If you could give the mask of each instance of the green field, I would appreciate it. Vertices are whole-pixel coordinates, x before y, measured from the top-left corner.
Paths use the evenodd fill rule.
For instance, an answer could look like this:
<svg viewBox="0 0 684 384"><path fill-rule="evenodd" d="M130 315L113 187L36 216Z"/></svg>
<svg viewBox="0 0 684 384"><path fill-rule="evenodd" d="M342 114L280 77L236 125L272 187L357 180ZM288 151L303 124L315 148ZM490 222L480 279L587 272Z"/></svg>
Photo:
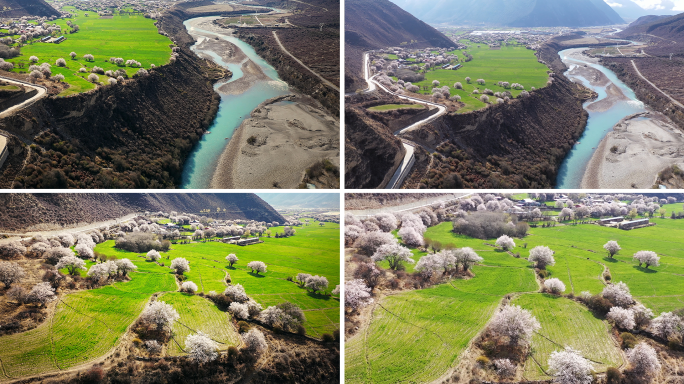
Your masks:
<svg viewBox="0 0 684 384"><path fill-rule="evenodd" d="M539 293L530 264L525 260L533 246L544 245L555 251L556 265L547 268L551 277L557 277L566 284L566 293L578 294L585 290L597 295L605 287L602 277L607 268L615 282L626 282L637 300L653 310L656 316L663 312L684 308L684 220L653 218L655 226L627 231L595 225L562 225L546 228L531 228L527 237L515 240L517 246L511 252L520 254L521 258L515 258L486 244L494 244L495 238L485 241L451 233L452 224L447 222L428 228L424 236L457 247L472 247L485 260L472 268L475 277L467 281L453 280L448 284L421 290L407 291L383 298L374 306L371 325L348 340L346 352L347 376L350 383L383 382L426 382L436 380L456 365L460 354L468 343L485 325L503 296L509 293L523 292L512 302L532 311L543 327L532 339L532 355L545 370L550 353L568 345L580 350L593 361L599 373L610 366L618 367L624 364L620 350L611 337L609 324L597 318L582 305L569 299ZM632 261L632 255L639 250L650 250L659 253L661 266L645 269ZM537 364L531 359L525 363L525 378L529 380L549 380ZM617 240L623 249L611 260L602 246L609 240ZM416 262L426 253L412 248ZM407 264L407 272L412 272L415 264ZM681 204L674 204L668 210L681 208ZM387 269L386 263L378 264Z"/></svg>
<svg viewBox="0 0 684 384"><path fill-rule="evenodd" d="M388 105L384 105L376 106L368 108L369 110L376 111L384 111L404 109L422 109L426 108L423 105L419 104L386 104Z"/></svg>
<svg viewBox="0 0 684 384"><path fill-rule="evenodd" d="M331 284L327 294L339 283L339 224L327 223L321 228L315 221L312 225L296 228L297 234L289 238L263 238L265 243L243 247L215 242L176 245L160 260L166 267L145 260L144 255L115 249L113 239L97 245L94 251L119 258L128 258L139 268L130 274L131 281L111 284L97 289L80 291L62 296L53 318L47 320L35 329L26 332L0 337L0 360L6 378L14 378L64 369L88 362L107 353L115 346L128 327L134 322L154 293L165 292L160 299L173 305L180 315L180 320L173 328L174 341L169 344L169 355L180 355L187 335L200 330L210 335L223 349L238 343L239 339L228 314L219 310L211 301L198 295L179 294L173 273L168 267L174 257L185 257L190 261L191 271L187 273L188 279L194 281L203 292L214 290L220 293L225 289L224 277L229 272L233 282L242 284L250 296L265 307L287 301L295 302L305 311L306 321L304 325L309 336L320 338L323 333L331 333L340 327L339 298L323 294L313 294L286 279L300 272L326 276ZM264 261L268 266L268 272L255 276L245 266L252 260ZM234 268L229 268L224 257L230 253L236 253L240 260Z"/></svg>
<svg viewBox="0 0 684 384"><path fill-rule="evenodd" d="M439 68L425 73L426 80L414 84L420 86L428 86L429 90L420 92L426 94L431 94L433 80L438 80L441 86L448 85L451 89L451 96L458 95L462 97L461 101L467 105L457 112L462 113L477 110L486 106L479 98L486 87L495 92L510 91L515 98L522 91L511 89L505 89L495 84L500 81L506 81L510 83L521 83L529 92L533 86L538 89L545 86L548 80L547 67L538 62L533 50L529 50L520 46L504 46L500 49L494 50L485 45L478 49L477 44L461 41L470 45L467 51L473 56L473 60L469 62L463 62L464 56L460 50L449 52L457 54L463 67L457 70L447 70ZM464 90L457 90L452 87L457 82L461 82ZM486 80L486 85L477 85L476 80L481 78ZM471 94L476 89L480 90L480 95ZM470 85L466 82L466 76L472 79ZM496 102L494 97L490 95L490 102Z"/></svg>
<svg viewBox="0 0 684 384"><path fill-rule="evenodd" d="M263 243L244 247L216 242L196 243L181 245L173 245L169 253L162 253L161 262L168 266L175 257L185 257L190 263L191 270L184 275L198 285L198 292L208 293L214 291L221 293L226 288L225 277L229 274L233 284L239 283L243 285L248 295L264 306L275 305L285 301L290 301L300 306L305 312L307 319L305 326L309 335L319 338L322 333L330 333L339 327L339 299L319 293L314 294L286 279L301 272L325 276L329 282L328 295L339 283L339 224L327 223L322 228L314 221L311 225L296 228L297 235L287 238L272 238L262 237ZM130 258L141 269L152 263L147 262L136 254L116 249L112 240L97 245L95 250L103 254ZM262 261L268 265L267 272L257 276L247 267L247 263L255 260ZM234 252L240 260L232 268L228 266L224 256ZM282 227L272 227L271 232L282 231Z"/></svg>
<svg viewBox="0 0 684 384"><path fill-rule="evenodd" d="M35 329L26 332L0 337L0 357L6 376L17 377L64 369L87 362L104 354L114 347L127 328L139 315L152 294L156 292L173 291L177 289L173 276L166 268L157 267L156 272L131 272L132 281L117 283L97 289L82 291L67 295L59 302L53 319L47 320Z"/></svg>
<svg viewBox="0 0 684 384"><path fill-rule="evenodd" d="M166 37L159 34L154 24L155 20L146 18L142 15L115 15L110 19L103 19L91 12L87 18L84 12L77 11L72 7L64 7L64 11L76 12L77 16L67 20L79 26L80 30L72 34L68 34L69 28L66 24L67 19L59 19L54 22L62 28L62 33L67 40L59 44L34 42L21 48L22 55L16 58L6 60L15 64L14 72L24 73L28 71L30 55L40 58L38 64L46 62L52 65L52 75L59 73L65 76L65 82L69 83L70 88L62 92L61 96L88 91L96 86L86 80L89 73L78 73L79 68L84 67L90 71L95 65L106 70L125 69L130 78L139 68L121 67L109 62L110 57L120 57L126 60L133 59L141 63L143 68L149 69L151 64L159 66L169 63L172 42ZM58 58L65 58L68 67L58 67L55 63ZM92 54L96 58L92 63L83 59L84 54ZM69 55L73 51L78 55L73 61ZM106 83L107 76L100 75L100 81ZM19 68L19 64L23 64L25 68Z"/></svg>
<svg viewBox="0 0 684 384"><path fill-rule="evenodd" d="M624 362L620 348L610 336L610 327L607 323L596 318L579 303L562 297L544 294L525 294L515 299L513 303L529 310L538 320L542 327L538 333L533 336L531 345L533 358L529 358L525 364L525 378L529 380L548 380L549 376L545 375L536 362L540 363L545 372L548 368L548 358L552 352L561 350L566 346L570 346L577 350L581 351L583 356L593 361L595 372L604 372L609 367L620 367Z"/></svg>
<svg viewBox="0 0 684 384"><path fill-rule="evenodd" d="M188 335L197 333L199 331L204 333L219 344L219 350L226 350L230 345L237 346L240 340L237 330L230 321L230 314L221 311L209 300L200 296L177 292L163 294L160 299L176 308L181 318L173 325L173 336L175 342L169 343L169 354L174 356L179 355L184 355L185 340Z"/></svg>
<svg viewBox="0 0 684 384"><path fill-rule="evenodd" d="M427 382L435 380L458 362L458 357L477 333L481 331L504 296L512 292L533 292L539 289L532 270L528 268L475 266L473 270L475 277L469 280L457 280L427 289L411 291L385 297L373 309L373 320L369 328L348 340L346 344L346 380L350 383L364 383Z"/></svg>

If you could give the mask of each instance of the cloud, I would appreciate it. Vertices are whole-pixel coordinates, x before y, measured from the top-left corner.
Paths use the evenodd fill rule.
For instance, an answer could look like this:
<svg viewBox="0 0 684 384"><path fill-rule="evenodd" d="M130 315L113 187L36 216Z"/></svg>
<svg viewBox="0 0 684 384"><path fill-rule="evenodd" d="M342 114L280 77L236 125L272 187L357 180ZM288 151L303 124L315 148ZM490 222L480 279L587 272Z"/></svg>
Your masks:
<svg viewBox="0 0 684 384"><path fill-rule="evenodd" d="M614 8L618 8L623 7L623 5L619 3L615 3L610 1L611 0L605 0L606 3L610 6Z"/></svg>
<svg viewBox="0 0 684 384"><path fill-rule="evenodd" d="M664 9L664 7L661 0L631 0L642 8L648 10L659 10Z"/></svg>

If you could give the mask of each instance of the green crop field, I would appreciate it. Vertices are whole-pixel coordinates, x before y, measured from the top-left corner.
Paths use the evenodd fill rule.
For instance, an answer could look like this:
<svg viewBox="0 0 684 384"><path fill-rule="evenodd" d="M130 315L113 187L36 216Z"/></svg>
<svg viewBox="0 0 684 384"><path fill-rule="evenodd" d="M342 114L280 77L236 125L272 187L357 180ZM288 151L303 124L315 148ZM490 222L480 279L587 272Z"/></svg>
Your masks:
<svg viewBox="0 0 684 384"><path fill-rule="evenodd" d="M47 320L35 329L21 333L0 337L0 357L7 377L18 377L68 368L95 359L113 348L126 329L138 317L153 292L173 291L177 289L173 275L163 268L158 267L155 273L132 272L130 282L117 283L97 289L82 291L67 295L59 302L53 319Z"/></svg>
<svg viewBox="0 0 684 384"><path fill-rule="evenodd" d="M522 84L528 92L533 87L538 89L545 86L548 80L547 67L538 62L533 50L529 50L520 46L505 46L495 50L484 44L478 49L477 44L466 41L460 41L471 46L466 51L473 56L473 60L469 62L463 62L464 56L460 50L449 52L457 55L463 67L457 70L448 70L439 68L425 73L426 80L414 84L420 86L427 86L431 89L433 80L439 81L441 86L448 85L451 89L451 96L458 95L462 97L461 101L467 105L457 112L462 113L477 110L485 107L485 103L479 100L483 90L487 88L495 92L510 91L515 98L522 91L511 89L505 89L495 84L500 81ZM457 82L461 82L464 90L457 90L452 87ZM481 78L487 81L485 85L476 84L476 80ZM470 85L466 82L466 76L472 79ZM480 91L480 95L471 94L476 89ZM490 95L490 102L496 102L494 98ZM424 91L420 93L431 94L431 91Z"/></svg>
<svg viewBox="0 0 684 384"><path fill-rule="evenodd" d="M190 262L191 271L186 274L204 293L214 290L220 293L225 289L224 277L229 273L233 283L241 283L252 298L266 307L288 301L294 302L305 311L307 334L320 338L323 333L330 333L340 327L340 312L339 299L328 295L339 282L339 224L327 223L322 228L314 221L310 226L296 228L297 234L289 238L264 238L264 243L245 247L214 242L174 245L160 260L165 266L146 261L144 255L114 248L114 241L110 240L97 245L94 251L118 258L128 258L139 268L130 274L131 280L112 284L96 289L79 291L62 296L56 307L55 315L31 331L0 337L0 361L6 378L13 378L65 369L91 361L105 354L113 348L127 329L140 314L152 294L162 292L160 299L173 305L180 315L180 320L173 328L174 339L169 346L170 355L180 355L187 335L199 330L208 334L224 349L239 342L238 335L231 322L229 314L218 309L211 301L198 295L190 295L179 292L173 273L168 266L175 257L186 257ZM326 294L313 294L286 279L295 275L300 272L326 276L331 284ZM268 266L268 272L255 276L245 266L252 260L264 261ZM236 253L240 260L234 268L229 268L224 257L230 253Z"/></svg>
<svg viewBox="0 0 684 384"><path fill-rule="evenodd" d="M516 292L525 293L515 298L513 303L530 310L541 323L542 329L532 338L532 355L541 365L541 369L532 358L525 363L525 378L531 380L548 380L542 369L546 369L550 353L567 345L582 351L600 373L610 366L621 366L625 363L620 349L611 338L609 324L597 318L582 305L569 299L539 293L530 263L525 260L534 246L545 245L555 251L556 264L547 268L550 276L560 278L566 285L566 293L578 294L585 290L598 295L605 286L601 276L609 270L613 281L627 283L635 299L652 309L656 315L684 307L684 220L653 218L654 226L628 231L589 224L531 228L527 237L515 240L517 246L511 252L521 254L519 259L490 246L496 239L482 240L454 234L450 221L428 228L424 237L457 247L472 247L484 260L472 269L475 277L469 280L453 280L448 284L421 290L408 291L382 298L375 305L370 325L348 340L346 350L348 383L385 382L424 382L436 380L457 364L459 355L468 343L485 325L503 296ZM640 268L631 258L639 250L654 250L660 257L660 267ZM612 260L602 247L608 240L617 240L622 249ZM412 248L416 262L426 253ZM414 264L407 264L407 271L413 271ZM665 209L680 209L680 203ZM460 304L470 309L460 311ZM445 348L433 348L441 344Z"/></svg>
<svg viewBox="0 0 684 384"><path fill-rule="evenodd" d="M409 291L385 297L373 309L373 320L369 328L348 340L346 346L345 370L348 383L372 382L377 383L412 382L427 382L435 380L457 363L458 357L477 333L481 331L504 296L512 292L535 292L538 288L533 272L528 268L482 267L473 267L475 277L469 280L455 280L450 283L422 290Z"/></svg>
<svg viewBox="0 0 684 384"><path fill-rule="evenodd" d="M239 342L239 337L237 331L230 321L230 314L221 311L209 300L200 296L177 292L163 294L160 299L176 308L181 318L173 325L173 336L175 342L169 343L170 355L182 355L186 352L180 348L185 348L185 340L188 335L196 333L200 331L206 334L213 340L219 343L219 349L224 350L232 345L236 346Z"/></svg>
<svg viewBox="0 0 684 384"><path fill-rule="evenodd" d="M620 367L624 362L620 348L610 336L610 327L607 323L596 318L579 303L562 297L544 294L525 294L515 299L513 303L527 309L537 318L541 325L541 329L533 336L531 345L533 358L529 358L525 364L525 378L529 380L548 380L550 377L543 373L548 369L548 358L552 352L562 350L566 345L580 351L585 358L592 360L596 372L604 372L609 367ZM541 364L542 370L537 363Z"/></svg>
<svg viewBox="0 0 684 384"><path fill-rule="evenodd" d="M28 71L30 55L39 58L38 64L46 62L52 65L52 76L59 73L65 76L65 81L71 86L61 93L61 96L88 91L96 87L86 79L89 73L78 73L80 68L84 67L90 72L94 65L107 70L125 69L129 77L137 72L139 68L121 67L107 61L112 57L120 57L126 60L133 59L141 63L143 68L149 69L152 63L159 66L169 63L172 42L166 37L159 34L153 20L140 15L122 15L116 14L110 19L104 19L91 12L87 18L85 12L79 11L72 7L66 7L62 10L78 14L71 19L59 19L54 22L61 27L66 40L60 44L35 42L21 48L21 56L6 60L15 64L14 72L24 73ZM66 25L67 20L79 26L80 30L72 35L67 32L71 29ZM67 63L67 67L58 67L55 61L63 57ZM83 59L84 54L92 54L96 58L92 63ZM73 51L78 55L73 61L69 55ZM100 81L106 83L107 76L100 75ZM20 68L20 63L25 68Z"/></svg>
<svg viewBox="0 0 684 384"><path fill-rule="evenodd" d="M325 276L329 282L328 294L340 283L339 274L339 224L327 223L321 228L313 219L311 225L296 228L297 235L287 238L272 238L262 237L263 243L245 247L217 242L194 243L173 245L170 251L162 254L161 262L168 266L175 257L185 257L190 263L191 270L185 273L187 279L196 283L199 292L208 293L213 290L220 294L226 287L225 278L229 275L233 284L242 284L248 295L265 307L289 301L299 305L305 312L307 319L305 326L309 335L320 338L323 333L330 333L339 327L339 299L320 293L314 294L286 279L301 273ZM114 241L108 241L97 245L95 251L120 258L126 257L132 260L140 269L152 264L137 256L144 256L114 248ZM247 267L247 263L255 260L262 261L267 264L267 272L257 276ZM233 267L229 267L225 257L234 252L240 260ZM282 227L273 227L272 232L282 232Z"/></svg>

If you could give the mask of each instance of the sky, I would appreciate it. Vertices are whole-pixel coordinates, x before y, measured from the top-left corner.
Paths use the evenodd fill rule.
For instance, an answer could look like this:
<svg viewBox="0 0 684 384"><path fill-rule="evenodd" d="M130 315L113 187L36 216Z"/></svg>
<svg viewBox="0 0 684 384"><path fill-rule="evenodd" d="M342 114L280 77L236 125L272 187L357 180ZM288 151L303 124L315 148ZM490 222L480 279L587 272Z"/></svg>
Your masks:
<svg viewBox="0 0 684 384"><path fill-rule="evenodd" d="M648 10L656 11L663 10L668 10L684 12L684 0L631 0L642 8ZM614 0L605 0L607 4L614 8L620 8L624 6L618 2Z"/></svg>

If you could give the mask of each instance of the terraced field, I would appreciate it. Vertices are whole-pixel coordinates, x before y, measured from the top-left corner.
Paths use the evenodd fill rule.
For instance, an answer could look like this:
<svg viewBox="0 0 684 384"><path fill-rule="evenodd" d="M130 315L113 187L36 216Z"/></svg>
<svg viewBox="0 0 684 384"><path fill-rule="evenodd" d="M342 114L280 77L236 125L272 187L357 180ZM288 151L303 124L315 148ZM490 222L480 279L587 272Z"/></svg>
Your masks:
<svg viewBox="0 0 684 384"><path fill-rule="evenodd" d="M196 282L202 292L216 291L221 293L225 288L224 278L229 272L233 282L243 284L248 294L265 307L287 301L297 303L305 312L307 320L305 326L309 335L320 338L323 333L329 333L339 328L340 314L339 299L321 294L313 294L286 279L300 272L326 276L331 284L328 293L339 283L339 224L326 223L322 228L316 222L309 226L298 228L296 236L282 239L265 238L264 243L245 247L214 242L176 245L159 261L167 266L145 261L144 255L115 249L113 239L97 245L94 251L119 258L129 258L139 268L130 274L132 281L116 283L96 289L81 291L63 296L57 305L55 315L34 329L23 333L0 337L0 361L4 370L0 371L1 378L15 378L65 369L89 362L105 354L115 346L127 329L140 314L152 295L158 292L166 292L161 299L173 305L180 315L180 322L173 327L174 337L179 344L169 349L171 355L181 355L187 334L200 330L210 335L224 349L239 342L239 337L228 316L208 300L199 296L179 293L174 276L168 266L175 257L186 257L190 262L191 270L186 277ZM245 266L251 260L259 260L268 263L268 272L256 276ZM224 256L235 252L241 260L234 268L229 268Z"/></svg>
<svg viewBox="0 0 684 384"><path fill-rule="evenodd" d="M511 252L520 253L521 259L512 258L507 253L496 251L482 240L470 238L450 232L452 225L447 222L428 228L425 236L438 241L445 245L451 243L458 247L470 246L484 259L483 265L514 266L526 265L524 258L529 257L529 250L538 245L545 245L555 251L556 264L547 268L551 277L557 277L566 284L566 293L578 294L585 290L595 294L600 293L604 286L600 276L606 267L610 270L613 281L622 281L628 284L634 296L658 313L681 308L684 301L683 287L684 283L684 220L653 218L655 226L628 231L594 225L562 225L546 228L531 228L526 239L516 239L517 247ZM659 267L643 268L632 260L632 255L639 250L651 250L657 252L661 258ZM609 240L616 240L623 249L611 260L602 246ZM424 254L414 248L414 258L416 262ZM414 265L407 265L407 270L412 271ZM493 244L496 239L489 239L486 243ZM681 204L673 204L673 209ZM522 247L527 242L527 248Z"/></svg>
<svg viewBox="0 0 684 384"><path fill-rule="evenodd" d="M570 346L582 352L583 356L593 361L596 372L603 372L609 367L620 367L625 361L620 348L610 336L610 327L607 323L596 318L579 303L562 297L538 293L521 295L512 302L530 311L539 321L542 328L532 337L532 357L525 362L525 378L529 380L548 380L550 377L544 373L548 368L548 358L553 351L561 350L566 346Z"/></svg>
<svg viewBox="0 0 684 384"><path fill-rule="evenodd" d="M170 251L162 254L161 262L168 266L175 257L185 257L190 263L191 270L185 274L187 279L197 283L199 292L209 293L211 291L221 292L226 288L225 277L229 274L233 284L240 283L249 295L265 307L286 301L290 301L300 306L305 312L308 321L304 324L309 335L320 338L323 333L330 333L339 327L339 299L319 293L314 294L286 279L301 273L326 276L329 282L327 293L331 292L339 282L339 224L327 223L321 228L316 221L310 225L297 228L295 236L288 238L262 238L264 243L244 247L217 242L195 243L180 245L173 245ZM139 268L146 268L151 264L143 260L141 255L116 249L112 240L97 245L95 250L103 254L130 258ZM264 261L267 265L267 272L256 275L246 265L253 260ZM240 260L233 267L229 266L224 257L234 252ZM282 227L273 227L272 232L282 232Z"/></svg>
<svg viewBox="0 0 684 384"><path fill-rule="evenodd" d="M511 292L532 292L537 290L533 272L525 268L474 267L476 277L469 280L460 280L423 290L409 291L399 294L385 297L374 307L371 326L346 342L346 380L350 383L363 383L428 382L438 378L457 363L458 357L468 345L470 341L487 323L504 295Z"/></svg>
<svg viewBox="0 0 684 384"><path fill-rule="evenodd" d="M237 346L240 340L238 333L230 321L230 314L220 311L212 302L205 298L195 295L191 295L177 292L163 294L160 299L176 308L181 318L174 324L173 331L173 337L175 341L169 344L169 354L174 356L185 355L185 340L188 335L196 333L200 331L208 335L213 340L217 342L220 350L224 350L231 346Z"/></svg>
<svg viewBox="0 0 684 384"><path fill-rule="evenodd" d="M559 278L567 285L566 293L588 291L598 295L605 286L601 277L606 269L610 271L613 281L625 281L636 299L653 310L656 315L684 307L684 220L654 218L655 226L628 231L594 225L562 225L546 228L532 228L526 239L516 239L517 246L512 252L521 254L519 259L486 244L494 244L495 238L486 241L453 234L451 223L442 223L427 230L425 237L458 247L471 246L485 260L473 268L474 278L466 281L460 280L423 290L409 291L380 299L375 305L370 326L348 340L346 347L346 374L350 383L429 382L439 378L457 364L458 357L470 341L485 325L503 296L515 292L528 292L517 297L513 302L531 311L541 323L542 329L532 339L533 358L525 364L525 377L530 380L548 380L548 376L544 374L550 353L567 345L580 350L593 361L599 373L610 366L622 366L625 358L610 336L608 323L596 318L582 305L569 299L539 293L531 267L527 261L530 249L538 245L545 245L555 251L556 264L548 269L550 276ZM661 256L660 266L646 269L632 261L632 255L639 250L653 250ZM602 246L609 240L617 240L623 250L611 260ZM416 261L426 253L412 249ZM415 265L407 265L407 271L412 271ZM679 209L677 205L665 209Z"/></svg>
<svg viewBox="0 0 684 384"><path fill-rule="evenodd" d="M35 329L22 333L0 337L0 359L3 365L5 377L18 377L72 367L92 360L104 354L114 347L127 328L138 316L153 293L163 291L173 291L177 289L173 276L163 268L159 267L156 273L132 272L130 282L118 283L97 289L70 294L58 303L55 315Z"/></svg>

